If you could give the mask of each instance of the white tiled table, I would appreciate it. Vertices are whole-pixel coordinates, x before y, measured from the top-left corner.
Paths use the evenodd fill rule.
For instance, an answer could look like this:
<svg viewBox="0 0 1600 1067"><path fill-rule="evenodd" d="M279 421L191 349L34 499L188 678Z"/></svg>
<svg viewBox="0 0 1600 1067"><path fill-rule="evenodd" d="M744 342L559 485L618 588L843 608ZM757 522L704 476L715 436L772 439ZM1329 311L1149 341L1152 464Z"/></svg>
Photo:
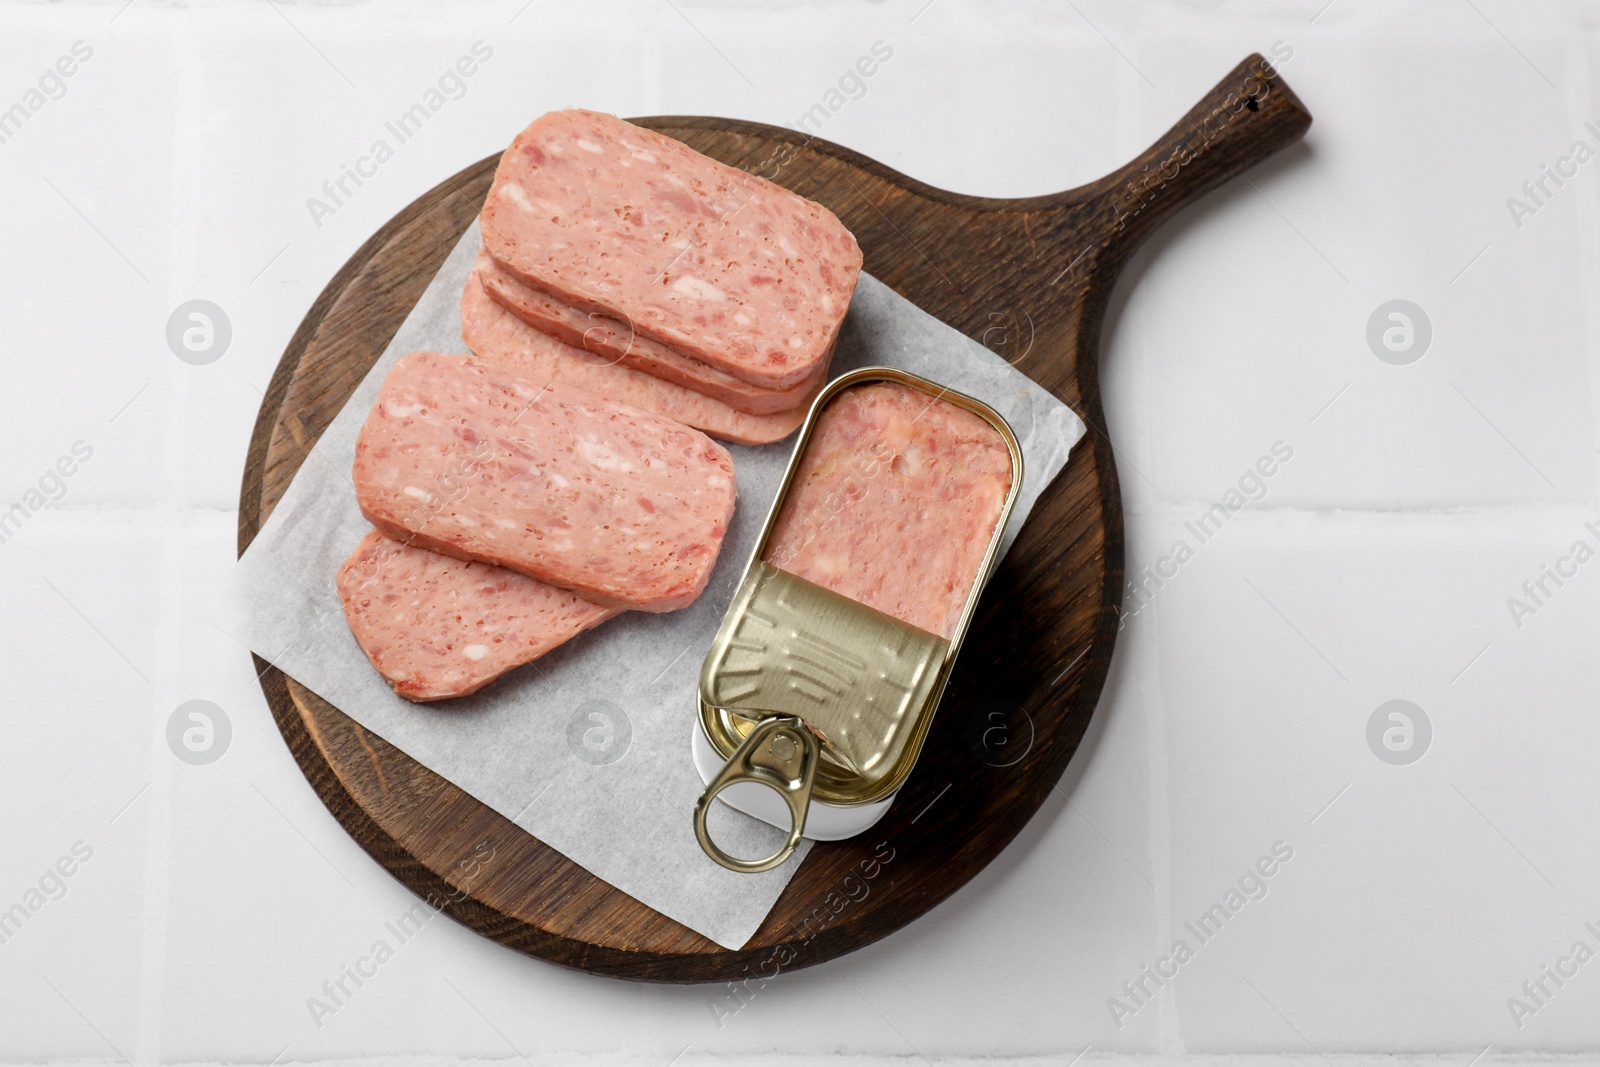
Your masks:
<svg viewBox="0 0 1600 1067"><path fill-rule="evenodd" d="M1595 481L1600 162L1588 163L1517 226L1506 201L1592 131L1600 4L1522 0L986 3L532 4L0 3L0 109L12 105L79 40L93 53L1 147L0 510L82 442L94 453L0 550L6 742L0 749L0 910L20 901L73 846L92 852L0 947L0 1060L266 1063L388 1057L383 1062L738 1062L758 1052L865 1060L1194 1056L1434 1053L1441 1064L1600 1049L1600 960L1588 961L1517 1022L1506 1001L1600 928L1598 562L1586 563L1518 626L1506 603L1600 518ZM793 123L880 39L894 54L822 132L919 179L970 194L1049 193L1098 176L1140 150L1249 50L1289 47L1282 70L1317 118L1308 140L1193 209L1141 252L1114 299L1105 340L1104 389L1125 492L1129 573L1154 565L1183 538L1195 551L1127 624L1091 733L1055 796L997 863L913 927L841 961L783 979L718 1027L715 989L624 985L528 961L443 919L429 925L319 1027L306 1004L414 901L346 837L303 780L268 717L247 654L214 626L234 550L238 477L260 395L296 323L336 268L396 210L548 109L576 104L625 114L706 113ZM318 226L305 205L479 40L494 54L425 127ZM234 728L225 758L204 767L178 762L164 738L172 709L192 698L217 702ZM168 314L195 297L226 309L234 340L212 365L180 363L164 342ZM1368 315L1396 297L1424 308L1434 339L1420 362L1391 366L1367 348ZM1419 704L1434 728L1425 758L1393 767L1368 750L1367 718L1391 698ZM1186 528L1280 440L1294 454L1204 545ZM1187 929L1279 841L1294 854L1205 944ZM1194 952L1145 1005L1122 992L1181 937Z"/></svg>

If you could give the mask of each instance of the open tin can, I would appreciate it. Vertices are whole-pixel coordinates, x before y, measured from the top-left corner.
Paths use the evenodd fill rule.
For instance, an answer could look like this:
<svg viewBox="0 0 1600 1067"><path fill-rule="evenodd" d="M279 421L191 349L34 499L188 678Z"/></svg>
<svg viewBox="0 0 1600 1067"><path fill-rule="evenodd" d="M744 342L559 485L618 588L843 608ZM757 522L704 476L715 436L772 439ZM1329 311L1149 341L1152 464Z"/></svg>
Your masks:
<svg viewBox="0 0 1600 1067"><path fill-rule="evenodd" d="M996 563L1003 533L1021 486L1024 460L1016 436L1001 416L986 404L905 371L870 366L840 376L822 389L799 432L795 449L738 587L701 669L694 755L706 787L694 808L694 829L704 851L722 866L748 874L768 870L790 858L802 838L837 839L860 833L882 816L914 766L982 591ZM973 414L993 429L1009 457L1009 481L993 519L993 527L960 607L937 634L769 563L769 548L821 418L849 390L875 383L892 383L927 396L925 412L941 400ZM731 856L714 843L706 827L709 807L726 790L725 803L789 832L784 845L772 856L752 861ZM901 557L895 564L915 576L918 559Z"/></svg>

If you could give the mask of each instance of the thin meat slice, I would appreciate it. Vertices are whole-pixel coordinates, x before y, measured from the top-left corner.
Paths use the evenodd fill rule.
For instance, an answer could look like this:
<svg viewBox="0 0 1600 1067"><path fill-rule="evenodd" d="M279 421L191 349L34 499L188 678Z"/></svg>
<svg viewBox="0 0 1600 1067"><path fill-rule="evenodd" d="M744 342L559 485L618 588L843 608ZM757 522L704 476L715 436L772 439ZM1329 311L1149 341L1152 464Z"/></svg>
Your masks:
<svg viewBox="0 0 1600 1067"><path fill-rule="evenodd" d="M539 658L576 635L617 615L617 610L596 605L569 592L501 567L465 561L401 543L374 531L367 534L337 572L336 585L351 632L378 672L402 698L420 703L470 695L508 671Z"/></svg>
<svg viewBox="0 0 1600 1067"><path fill-rule="evenodd" d="M469 277L460 305L463 338L477 360L539 381L556 380L680 421L721 439L749 445L768 444L791 434L805 418L806 406L768 415L751 415L694 390L666 381L637 368L565 343L527 324L489 296L476 269Z"/></svg>
<svg viewBox="0 0 1600 1067"><path fill-rule="evenodd" d="M718 162L670 138L601 113L562 110L544 115L521 132L503 155L481 215L484 243L495 259L523 282L581 310L600 312L682 353L750 383L774 390L797 385L827 360L857 282L863 255L853 236L828 209L761 178Z"/></svg>
<svg viewBox="0 0 1600 1067"><path fill-rule="evenodd" d="M732 514L736 493L733 463L725 448L684 424L556 382L539 383L454 356L419 351L403 357L390 369L358 438L353 472L359 506L370 523L397 540L459 557L511 568L605 606L659 612L685 607L699 595L709 577Z"/></svg>
<svg viewBox="0 0 1600 1067"><path fill-rule="evenodd" d="M676 351L629 328L626 324L598 313L581 311L523 283L483 252L476 268L487 290L495 300L531 326L576 347L648 373L663 380L696 391L744 412L758 415L792 411L808 407L827 377L828 359L799 384L776 390L756 386Z"/></svg>
<svg viewBox="0 0 1600 1067"><path fill-rule="evenodd" d="M766 562L932 633L951 638L979 573L1014 476L1010 451L997 429L974 413L896 382L852 386L829 400L813 429L764 554Z"/></svg>

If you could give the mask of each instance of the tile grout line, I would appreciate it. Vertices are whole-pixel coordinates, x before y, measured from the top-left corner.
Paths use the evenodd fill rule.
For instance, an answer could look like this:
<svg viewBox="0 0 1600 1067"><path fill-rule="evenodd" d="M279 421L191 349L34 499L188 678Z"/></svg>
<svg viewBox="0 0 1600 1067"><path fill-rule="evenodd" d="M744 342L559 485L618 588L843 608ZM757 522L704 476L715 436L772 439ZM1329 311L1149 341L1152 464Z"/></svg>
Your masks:
<svg viewBox="0 0 1600 1067"><path fill-rule="evenodd" d="M1172 927L1172 900L1171 797L1169 783L1171 761L1165 730L1165 706L1157 673L1151 684L1152 690L1147 725L1151 763L1150 810L1150 852L1151 873L1157 884L1155 892L1157 948L1163 950L1175 940ZM1172 1059L1186 1055L1181 1016L1175 983L1168 983L1160 992L1158 1024L1158 1037L1163 1058ZM1157 627L1149 627L1150 640L1159 642Z"/></svg>
<svg viewBox="0 0 1600 1067"><path fill-rule="evenodd" d="M148 825L139 1021L135 1058L140 1065L157 1065L162 1059L167 955L171 902L171 868L175 844L175 776L180 768L166 745L166 715L180 703L177 685L185 673L182 660L185 584L183 562L188 546L188 532L162 539L157 631L162 653L158 660L152 721L153 786ZM170 43L177 74L171 167L172 195L168 209L174 241L167 251L165 277L157 280L158 299L171 300L178 286L189 288L196 278L198 237L194 215L202 196L199 130L203 128L201 34L190 21L178 19ZM184 458L189 422L190 378L173 358L160 371L172 388L165 390L166 428L163 452L167 519L182 530L185 525ZM157 338L157 360L167 356L163 339Z"/></svg>
<svg viewBox="0 0 1600 1067"><path fill-rule="evenodd" d="M1145 722L1149 780L1147 796L1147 859L1156 887L1153 895L1154 927L1159 947L1171 944L1171 833L1170 796L1167 781L1170 763L1165 734L1165 710L1160 697L1159 673L1151 680L1139 678L1136 686L1148 709ZM1119 117L1132 115L1134 122L1116 121L1121 159L1132 160L1150 143L1139 133L1137 120L1147 99L1141 78L1124 64L1119 64ZM1154 477L1160 477L1155 468L1159 456L1153 446L1149 363L1138 366L1131 385L1136 391L1136 412L1130 409L1137 425L1129 426L1124 438L1130 448L1143 444L1153 459L1148 465ZM1177 998L1172 982L1159 992L1157 1026L1159 1058L1166 1061L1182 1057L1185 1048ZM1157 657L1158 627L1147 627L1150 657ZM1131 663L1124 659L1121 673L1125 679L1138 677ZM1131 650L1127 643L1120 641L1124 657ZM1110 670L1117 672L1116 656ZM1113 684L1109 674L1105 686Z"/></svg>
<svg viewBox="0 0 1600 1067"><path fill-rule="evenodd" d="M1156 884L1153 897L1156 946L1160 951L1173 943L1172 914L1171 797L1169 783L1171 761L1165 730L1165 706L1160 683L1160 671L1140 677L1138 694L1147 709L1145 725L1150 779L1148 789L1148 863ZM1161 1058L1169 1060L1186 1055L1176 986L1169 982L1158 993L1157 1037ZM1152 626L1146 630L1146 655L1151 663L1159 662L1159 628ZM1124 668L1131 674L1137 669L1132 662Z"/></svg>
<svg viewBox="0 0 1600 1067"><path fill-rule="evenodd" d="M1159 669L1142 680L1139 687L1147 710L1145 724L1149 765L1147 861L1156 886L1153 896L1154 920L1158 948L1163 952L1172 942L1173 887L1172 822L1170 779L1171 755L1166 734L1166 710ZM1180 1006L1175 985L1169 982L1159 993L1156 1038L1161 1059L1169 1062L1187 1055ZM1140 366L1139 387L1138 434L1151 460L1146 464L1153 478L1160 480L1160 451L1154 447L1153 390L1149 389L1151 363ZM1123 76L1133 121L1117 123L1128 132L1121 159L1132 160L1154 139L1138 133L1139 118L1149 97L1140 80ZM1152 625L1145 630L1146 653L1151 664L1159 662L1160 628ZM1143 13L1135 13L1136 22L1143 22Z"/></svg>
<svg viewBox="0 0 1600 1067"><path fill-rule="evenodd" d="M145 852L138 1024L133 1059L140 1066L160 1063L162 1012L163 1014L172 843L174 758L167 748L164 709L173 706L171 681L178 673L179 643L176 639L180 616L182 539L163 539L160 552L156 628L158 652L154 683L147 689L149 742L151 769L150 803L146 806Z"/></svg>
<svg viewBox="0 0 1600 1067"><path fill-rule="evenodd" d="M1565 105L1572 126L1580 125L1591 114L1600 86L1595 83L1595 73L1588 58L1590 42L1596 39L1594 31L1568 34L1565 77L1561 79L1567 90ZM1590 357L1587 362L1591 385L1588 412L1590 423L1591 486L1600 484L1600 390L1594 390L1592 383L1600 381L1600 307L1593 301L1585 301L1582 336L1587 340ZM1591 197L1580 197L1577 202L1578 224L1578 273L1584 281L1583 292L1593 292L1596 281L1600 279L1600 245L1593 241L1582 240L1580 235L1600 233L1600 208Z"/></svg>

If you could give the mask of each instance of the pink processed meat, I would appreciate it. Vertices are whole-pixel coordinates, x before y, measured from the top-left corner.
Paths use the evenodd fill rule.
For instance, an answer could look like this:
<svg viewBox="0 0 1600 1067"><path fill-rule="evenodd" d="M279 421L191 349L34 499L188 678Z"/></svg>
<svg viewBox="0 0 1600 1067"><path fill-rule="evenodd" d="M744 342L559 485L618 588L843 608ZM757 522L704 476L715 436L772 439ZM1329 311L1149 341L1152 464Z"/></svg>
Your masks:
<svg viewBox="0 0 1600 1067"><path fill-rule="evenodd" d="M421 352L402 357L389 372L358 438L353 472L358 502L368 521L396 540L466 559L503 566L566 589L603 606L661 612L685 607L702 592L719 551L734 507L736 491L732 460L725 449L692 427L555 382L540 383L452 356Z"/></svg>
<svg viewBox="0 0 1600 1067"><path fill-rule="evenodd" d="M503 155L481 215L484 244L494 258L518 279L572 307L609 316L682 353L764 389L783 389L808 379L827 360L857 282L863 255L853 236L830 211L773 183L696 153L683 143L604 114L578 110L547 113L520 133Z"/></svg>
<svg viewBox="0 0 1600 1067"><path fill-rule="evenodd" d="M520 282L485 253L481 255L475 269L492 298L532 327L572 345L685 388L693 390L743 412L759 415L805 410L827 379L827 359L801 383L779 390L758 387L680 353L631 329L611 317L574 308Z"/></svg>
<svg viewBox="0 0 1600 1067"><path fill-rule="evenodd" d="M902 384L878 382L850 387L829 400L811 434L764 553L766 562L929 632L951 638L982 565L1014 476L1007 442L993 426L976 414Z"/></svg>
<svg viewBox="0 0 1600 1067"><path fill-rule="evenodd" d="M566 343L528 325L489 296L477 269L470 275L460 303L463 338L477 361L540 381L559 381L681 422L719 438L742 444L758 445L774 442L792 433L805 418L806 407L768 415L751 415L710 397L612 359Z"/></svg>
<svg viewBox="0 0 1600 1067"><path fill-rule="evenodd" d="M374 531L367 535L342 565L335 580L351 632L378 672L401 697L418 703L470 695L508 671L540 657L580 633L615 616L618 610L599 606L566 591L503 568L465 561L401 543Z"/></svg>

